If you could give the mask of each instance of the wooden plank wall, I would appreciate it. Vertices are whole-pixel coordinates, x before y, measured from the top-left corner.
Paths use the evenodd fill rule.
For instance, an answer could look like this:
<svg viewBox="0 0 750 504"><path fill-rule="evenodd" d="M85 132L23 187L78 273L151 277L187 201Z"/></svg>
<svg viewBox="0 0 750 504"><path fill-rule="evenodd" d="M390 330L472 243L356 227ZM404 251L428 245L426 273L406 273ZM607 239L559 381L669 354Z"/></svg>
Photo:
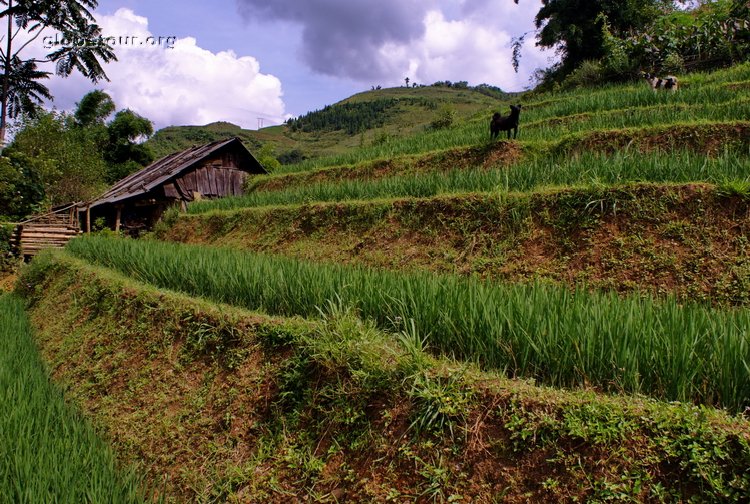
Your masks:
<svg viewBox="0 0 750 504"><path fill-rule="evenodd" d="M43 249L48 248L62 248L74 237L81 233L79 226L77 208L72 207L61 211L36 217L18 225L14 234L16 239L16 245L19 255L28 256L33 256Z"/></svg>
<svg viewBox="0 0 750 504"><path fill-rule="evenodd" d="M165 196L170 196L178 194L183 199L191 201L195 192L207 197L219 197L243 194L243 182L247 176L246 172L237 169L232 166L220 166L213 161L183 175L164 187Z"/></svg>
<svg viewBox="0 0 750 504"><path fill-rule="evenodd" d="M18 248L20 255L29 256L35 255L44 248L62 248L73 238L77 236L81 233L79 229L66 226L57 226L41 223L33 222L19 225L20 232L16 232L20 240Z"/></svg>

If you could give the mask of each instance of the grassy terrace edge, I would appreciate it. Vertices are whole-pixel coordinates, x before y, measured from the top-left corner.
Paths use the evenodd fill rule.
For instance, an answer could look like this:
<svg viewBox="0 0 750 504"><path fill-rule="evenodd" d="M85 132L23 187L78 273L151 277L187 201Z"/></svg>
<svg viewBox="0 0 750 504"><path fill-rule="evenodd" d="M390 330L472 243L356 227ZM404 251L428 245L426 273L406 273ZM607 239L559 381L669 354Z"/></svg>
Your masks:
<svg viewBox="0 0 750 504"><path fill-rule="evenodd" d="M659 502L687 501L726 502L744 499L750 491L750 426L746 420L712 409L631 397L560 391L511 380L426 354L420 340L407 332L398 336L382 333L338 306L330 304L321 320L276 319L139 284L109 270L90 266L63 253L42 255L23 271L17 288L26 298L43 352L58 379L70 386L70 393L95 420L105 426L121 456L142 462L170 500L259 500L284 503L293 495L331 501L345 499L380 501L397 498L428 498L451 501L505 499L596 501L614 498Z"/></svg>
<svg viewBox="0 0 750 504"><path fill-rule="evenodd" d="M598 184L616 184L631 181L670 182L699 182L748 181L750 122L731 121L677 124L576 133L565 136L556 143L547 145L510 142L489 143L414 156L404 156L295 174L279 174L254 178L246 195L193 202L187 207L190 214L266 205L394 197L426 197L444 193L483 191L488 192L528 191L551 186Z"/></svg>
<svg viewBox="0 0 750 504"><path fill-rule="evenodd" d="M600 114L618 110L630 110L643 111L644 107L665 106L682 107L686 105L712 104L720 106L742 96L743 84L750 74L750 64L736 65L730 69L711 72L703 75L693 74L681 80L681 93L654 93L642 82L626 85L616 84L537 96L530 96L528 100L523 100L525 113L522 118L522 132L524 123L538 123L543 120L588 113ZM396 139L377 145L370 146L342 155L312 159L296 165L286 165L279 171L286 173L306 171L326 166L356 163L377 158L391 158L395 156L448 148L475 145L486 140L487 134L487 121L493 111L489 110L477 114L475 118L451 129L419 133L406 139ZM500 109L505 110L508 106L498 103ZM545 136L532 134L538 140ZM559 137L559 132L552 139Z"/></svg>
<svg viewBox="0 0 750 504"><path fill-rule="evenodd" d="M279 254L314 261L353 264L399 271L422 270L514 282L545 281L621 292L644 291L658 296L673 295L682 300L699 300L717 305L747 305L750 301L750 261L745 230L750 226L750 186L744 183L715 185L701 184L631 184L543 190L530 193L488 193L448 195L422 199L412 198L261 207L201 214L172 213L157 231L158 238L186 243L221 245L270 254Z"/></svg>
<svg viewBox="0 0 750 504"><path fill-rule="evenodd" d="M669 299L657 301L649 297L620 297L615 293L600 293L543 284L513 285L422 272L400 273L332 264L315 263L215 247L184 245L164 242L90 237L71 240L66 249L78 258L116 270L141 281L241 307L259 309L275 315L317 317L320 308L335 300L384 329L402 330L411 327L435 349L515 376L532 378L549 385L571 387L593 385L603 389L642 393L672 400L693 401L742 411L750 399L749 346L750 313L742 310L724 311Z"/></svg>

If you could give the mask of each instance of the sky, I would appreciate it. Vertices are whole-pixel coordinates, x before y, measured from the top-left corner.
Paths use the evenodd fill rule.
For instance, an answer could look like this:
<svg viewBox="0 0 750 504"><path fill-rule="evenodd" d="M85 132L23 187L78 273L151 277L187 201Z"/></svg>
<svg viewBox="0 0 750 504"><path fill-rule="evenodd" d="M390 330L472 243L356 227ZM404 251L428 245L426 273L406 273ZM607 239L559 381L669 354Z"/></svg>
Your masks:
<svg viewBox="0 0 750 504"><path fill-rule="evenodd" d="M111 95L119 109L129 108L153 121L157 129L172 125L201 125L216 121L227 121L250 129L282 123L286 118L317 110L375 86L390 87L404 85L407 76L411 83L430 84L439 81L468 81L470 85L489 84L510 92L529 88L532 71L552 65L555 51L541 51L535 44L533 20L542 0L471 0L100 0L94 14L105 36L114 37L118 61L104 66L110 80L94 84L77 74L66 78L53 77L47 83L56 99L50 106L69 112L86 92L100 88ZM45 54L60 35L47 31L22 56ZM518 74L511 66L511 40L528 32Z"/></svg>

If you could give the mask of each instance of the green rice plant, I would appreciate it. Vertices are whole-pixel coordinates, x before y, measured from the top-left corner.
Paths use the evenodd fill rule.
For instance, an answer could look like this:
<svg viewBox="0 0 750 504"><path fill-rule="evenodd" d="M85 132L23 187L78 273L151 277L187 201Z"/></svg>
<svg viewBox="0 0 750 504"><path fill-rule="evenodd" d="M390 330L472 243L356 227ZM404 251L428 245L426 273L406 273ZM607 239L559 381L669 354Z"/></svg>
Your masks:
<svg viewBox="0 0 750 504"><path fill-rule="evenodd" d="M750 200L750 180L747 179L743 180L736 180L726 179L719 184L717 188L717 192L720 196L729 197L738 197Z"/></svg>
<svg viewBox="0 0 750 504"><path fill-rule="evenodd" d="M691 86L674 93L655 93L645 82L628 85L612 85L593 90L577 90L571 93L566 93L563 99L559 99L549 104L539 104L529 103L527 118L537 120L544 118L561 117L585 113L599 113L608 111L657 106L678 106L688 104L716 105L738 99L742 95L722 85L717 84L700 86Z"/></svg>
<svg viewBox="0 0 750 504"><path fill-rule="evenodd" d="M681 79L682 82L690 86L707 85L713 83L718 83L723 84L728 82L745 80L750 79L750 63L743 63L723 69L710 71L696 72L690 74Z"/></svg>
<svg viewBox="0 0 750 504"><path fill-rule="evenodd" d="M569 133L636 127L646 127L682 123L717 121L744 120L750 117L750 98L746 97L740 99L733 99L722 103L674 104L619 109L543 118L523 125L523 140L553 140Z"/></svg>
<svg viewBox="0 0 750 504"><path fill-rule="evenodd" d="M682 305L671 299L657 301L645 296L620 297L614 293L593 293L547 285L505 285L454 276L423 273L405 274L329 264L313 264L286 258L265 256L227 249L96 237L74 239L67 247L71 254L94 264L112 268L138 280L221 302L279 315L319 317L319 308L334 300L387 330L404 331L403 321L413 321L412 329L427 335L430 348L503 371L509 376L531 378L557 387L592 386L607 390L649 394L659 398L708 404L740 411L750 404L750 311L722 311L695 304Z"/></svg>
<svg viewBox="0 0 750 504"><path fill-rule="evenodd" d="M282 190L253 192L243 196L195 202L189 205L188 212L194 214L220 210L225 211L243 208L276 205L294 205L306 203L405 197L428 197L451 193L486 192L526 192L545 187L621 184L635 182L675 183L702 182L727 185L727 181L734 181L738 184L750 183L750 153L728 151L715 157L709 157L688 151L642 153L623 150L610 155L602 153L584 153L572 156L562 155L533 157L507 167L490 170L473 169L423 173L372 180L349 180L291 185Z"/></svg>
<svg viewBox="0 0 750 504"><path fill-rule="evenodd" d="M62 391L52 383L34 345L33 337L20 300L7 295L0 298L0 403L2 407L0 414L0 501L11 503L59 503L96 502L118 503L145 502L139 489L140 482L135 472L118 469L113 453L75 409L66 404Z"/></svg>
<svg viewBox="0 0 750 504"><path fill-rule="evenodd" d="M724 70L703 74L691 74L680 78L683 87L677 93L656 93L643 82L638 81L630 84L612 84L592 89L586 88L562 92L548 93L527 99L522 96L513 100L524 104L521 120L520 139L524 141L535 140L554 140L565 133L595 129L609 129L637 126L669 124L676 122L746 119L750 87L734 89L727 83L750 80L750 63ZM339 155L311 159L301 163L283 166L277 173L288 173L311 170L327 166L350 164L370 160L476 144L487 141L489 134L488 126L490 115L496 110L507 114L508 103L499 103L496 109L478 113L477 117L445 130L429 130L406 137L394 137L381 144L364 147ZM590 117L573 121L563 119L584 114Z"/></svg>

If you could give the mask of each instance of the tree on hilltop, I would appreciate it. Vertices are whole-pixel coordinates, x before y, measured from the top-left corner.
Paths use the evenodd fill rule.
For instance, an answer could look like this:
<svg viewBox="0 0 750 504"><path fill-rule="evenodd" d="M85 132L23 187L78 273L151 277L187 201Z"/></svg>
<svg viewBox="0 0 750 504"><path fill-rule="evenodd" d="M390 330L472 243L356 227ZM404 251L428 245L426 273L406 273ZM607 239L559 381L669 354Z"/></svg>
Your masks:
<svg viewBox="0 0 750 504"><path fill-rule="evenodd" d="M97 125L103 125L108 117L115 112L116 107L111 97L103 91L99 90L95 90L86 94L77 105L74 115L76 123L79 127L91 127Z"/></svg>
<svg viewBox="0 0 750 504"><path fill-rule="evenodd" d="M75 126L79 129L88 131L88 135L97 143L98 149L107 165L104 181L111 184L149 164L154 160L154 153L141 141L153 135L153 125L150 120L129 109L124 109L117 112L111 120L107 121L116 109L115 103L105 91L95 90L88 93L79 101L72 117Z"/></svg>

